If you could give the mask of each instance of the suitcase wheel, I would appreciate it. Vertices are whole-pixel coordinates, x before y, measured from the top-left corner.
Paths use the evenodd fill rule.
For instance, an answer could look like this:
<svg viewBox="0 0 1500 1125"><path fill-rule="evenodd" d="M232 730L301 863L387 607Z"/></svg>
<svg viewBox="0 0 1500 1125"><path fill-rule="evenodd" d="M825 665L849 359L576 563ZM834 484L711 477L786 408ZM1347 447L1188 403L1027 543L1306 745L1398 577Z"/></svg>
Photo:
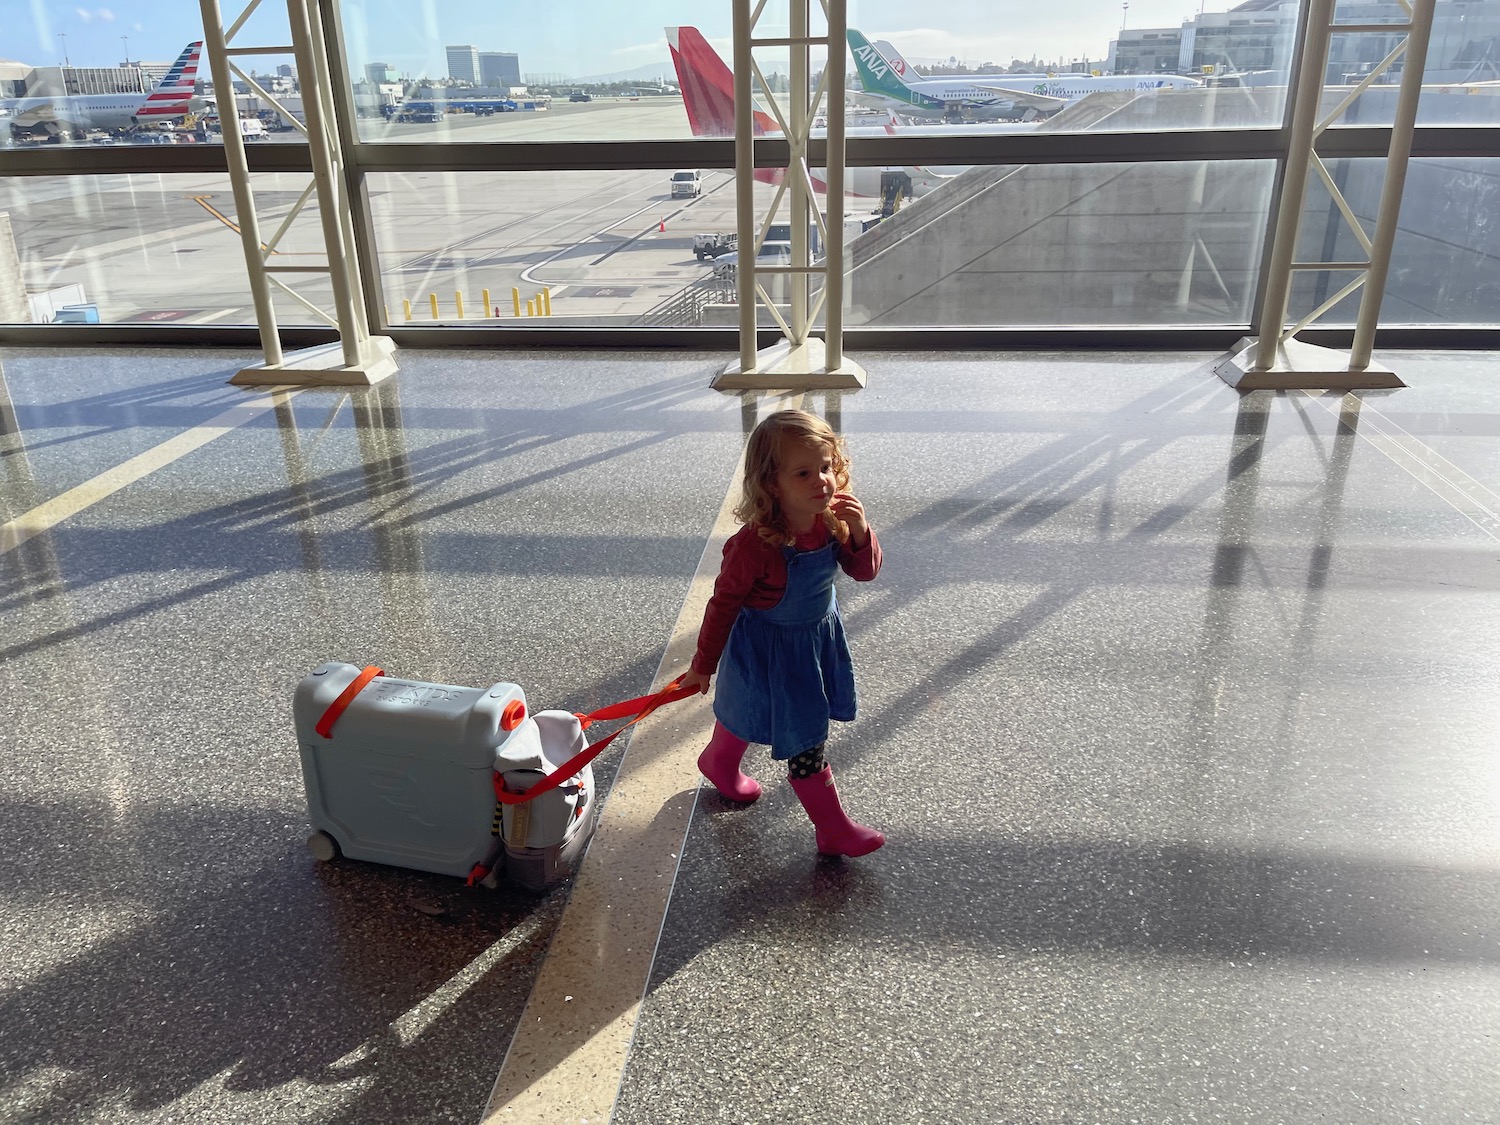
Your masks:
<svg viewBox="0 0 1500 1125"><path fill-rule="evenodd" d="M310 835L307 841L308 848L312 855L320 862L330 862L340 856L340 850L336 840L326 832L319 830Z"/></svg>

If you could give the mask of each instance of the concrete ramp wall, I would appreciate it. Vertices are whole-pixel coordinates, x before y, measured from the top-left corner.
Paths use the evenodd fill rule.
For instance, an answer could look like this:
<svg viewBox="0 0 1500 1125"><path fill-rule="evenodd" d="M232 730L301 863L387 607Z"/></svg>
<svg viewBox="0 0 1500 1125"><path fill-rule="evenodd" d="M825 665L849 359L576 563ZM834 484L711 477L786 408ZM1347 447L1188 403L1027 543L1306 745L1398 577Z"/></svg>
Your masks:
<svg viewBox="0 0 1500 1125"><path fill-rule="evenodd" d="M1275 167L1267 160L1127 164L972 167L849 243L846 260L849 325L996 325L1245 324L1250 323ZM1500 161L1414 161L1411 166L1382 317L1409 323L1492 322L1500 273L1500 224L1493 221L1495 199L1500 199ZM1260 125L1279 119L1285 91L1273 87L1235 90L1162 91L1142 97L1094 95L1048 123L1049 128L1131 130ZM1301 256L1309 260L1354 260L1360 251L1316 181L1305 205ZM1343 161L1344 192L1371 232L1385 164L1383 160ZM1424 116L1453 122L1488 119L1496 99L1423 90ZM1314 308L1350 276L1301 274L1293 291L1292 319ZM1350 323L1355 313L1357 295L1330 311L1321 323ZM1366 120L1382 116L1393 93L1373 90Z"/></svg>
<svg viewBox="0 0 1500 1125"><path fill-rule="evenodd" d="M1248 319L1273 171L1269 164L1188 162L1173 164L975 166L850 243L848 283L851 323L931 325L954 324L1043 325L1236 322ZM1251 119L1260 111L1247 92L1193 90L1138 97L1128 94L1093 95L1047 124L1054 129L1142 130Z"/></svg>

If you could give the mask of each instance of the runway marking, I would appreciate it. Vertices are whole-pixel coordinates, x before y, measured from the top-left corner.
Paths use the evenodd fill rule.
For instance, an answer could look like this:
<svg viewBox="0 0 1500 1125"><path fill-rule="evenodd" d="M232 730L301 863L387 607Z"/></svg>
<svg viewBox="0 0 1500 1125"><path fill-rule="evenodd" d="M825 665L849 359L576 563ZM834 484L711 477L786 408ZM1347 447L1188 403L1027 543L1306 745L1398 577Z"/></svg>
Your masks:
<svg viewBox="0 0 1500 1125"><path fill-rule="evenodd" d="M235 308L225 308L215 311L206 313L197 317L189 318L188 323L209 323L239 311Z"/></svg>
<svg viewBox="0 0 1500 1125"><path fill-rule="evenodd" d="M555 253L522 271L520 275L521 279L533 284L547 284L531 276L534 271L543 267L582 244L576 242L572 245L559 248ZM652 201L625 215L594 233L594 237L603 234L647 211L659 210L660 205L659 201ZM638 233L628 241L635 241L641 237ZM560 223L556 227L548 229L545 233L564 225ZM574 281L579 284L588 282ZM608 252L603 257L609 257Z"/></svg>
<svg viewBox="0 0 1500 1125"><path fill-rule="evenodd" d="M220 211L206 201L213 196L205 195L197 195L190 197L196 202L226 226L239 235L243 233L240 227ZM265 250L274 255L278 255L280 251L270 250L266 243L260 242L261 250Z"/></svg>
<svg viewBox="0 0 1500 1125"><path fill-rule="evenodd" d="M596 833L580 869L485 1110L484 1125L557 1125L610 1120L650 975L698 792L697 756L714 721L707 696L675 703L638 724L604 804ZM662 685L689 667L705 608L717 577L723 544L738 526L731 513L739 498L743 450L652 684ZM763 407L774 410L801 400L801 394L762 398Z"/></svg>
<svg viewBox="0 0 1500 1125"><path fill-rule="evenodd" d="M269 394L238 404L208 420L35 507L0 526L0 555L7 553L72 516L221 436L250 422L297 394L300 388L273 388Z"/></svg>

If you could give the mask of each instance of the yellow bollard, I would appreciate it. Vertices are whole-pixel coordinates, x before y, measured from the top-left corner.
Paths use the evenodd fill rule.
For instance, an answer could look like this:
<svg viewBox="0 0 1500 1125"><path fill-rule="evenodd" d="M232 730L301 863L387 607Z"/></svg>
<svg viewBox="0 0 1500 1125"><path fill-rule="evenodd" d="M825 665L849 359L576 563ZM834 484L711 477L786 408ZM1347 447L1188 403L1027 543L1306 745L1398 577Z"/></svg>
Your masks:
<svg viewBox="0 0 1500 1125"><path fill-rule="evenodd" d="M531 317L536 316L535 301L534 299L528 299L527 304L527 311L526 316Z"/></svg>
<svg viewBox="0 0 1500 1125"><path fill-rule="evenodd" d="M384 319L386 324L390 324L389 306L387 302L384 306Z"/></svg>
<svg viewBox="0 0 1500 1125"><path fill-rule="evenodd" d="M492 307L490 303L490 291L486 288L482 290L482 299L484 311L483 318L490 318Z"/></svg>
<svg viewBox="0 0 1500 1125"><path fill-rule="evenodd" d="M439 312L438 299L435 293L430 295L430 303L432 319L436 321L439 317Z"/></svg>
<svg viewBox="0 0 1500 1125"><path fill-rule="evenodd" d="M403 299L404 320L408 322L412 320L412 305L410 299Z"/></svg>
<svg viewBox="0 0 1500 1125"><path fill-rule="evenodd" d="M521 314L520 296L518 287L513 287L512 292L514 311L514 315L518 318Z"/></svg>
<svg viewBox="0 0 1500 1125"><path fill-rule="evenodd" d="M455 291L455 298L456 308L457 314L457 318L461 320L464 318L462 291Z"/></svg>
<svg viewBox="0 0 1500 1125"><path fill-rule="evenodd" d="M552 313L550 294L550 287L547 287L542 290L541 297L544 310L543 315L551 317Z"/></svg>

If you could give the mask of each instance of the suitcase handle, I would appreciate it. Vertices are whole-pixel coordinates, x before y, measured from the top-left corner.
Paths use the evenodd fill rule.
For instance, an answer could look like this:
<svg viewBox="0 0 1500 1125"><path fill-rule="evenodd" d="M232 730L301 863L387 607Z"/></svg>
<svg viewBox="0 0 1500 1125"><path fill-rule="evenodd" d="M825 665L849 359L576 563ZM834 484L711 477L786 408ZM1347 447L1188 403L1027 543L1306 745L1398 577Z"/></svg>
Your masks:
<svg viewBox="0 0 1500 1125"><path fill-rule="evenodd" d="M333 725L353 700L374 678L383 675L383 668L371 665L364 668L326 710L315 726L316 732L325 739L331 739Z"/></svg>
<svg viewBox="0 0 1500 1125"><path fill-rule="evenodd" d="M603 739L589 746L522 793L511 793L505 789L502 774L498 771L493 774L493 785L497 799L501 804L516 805L528 802L565 783L601 753L618 734L664 705L700 693L700 688L682 688L683 676L679 676L658 692L601 708L587 714L577 714L581 727L587 728L592 722L633 716L629 721Z"/></svg>

